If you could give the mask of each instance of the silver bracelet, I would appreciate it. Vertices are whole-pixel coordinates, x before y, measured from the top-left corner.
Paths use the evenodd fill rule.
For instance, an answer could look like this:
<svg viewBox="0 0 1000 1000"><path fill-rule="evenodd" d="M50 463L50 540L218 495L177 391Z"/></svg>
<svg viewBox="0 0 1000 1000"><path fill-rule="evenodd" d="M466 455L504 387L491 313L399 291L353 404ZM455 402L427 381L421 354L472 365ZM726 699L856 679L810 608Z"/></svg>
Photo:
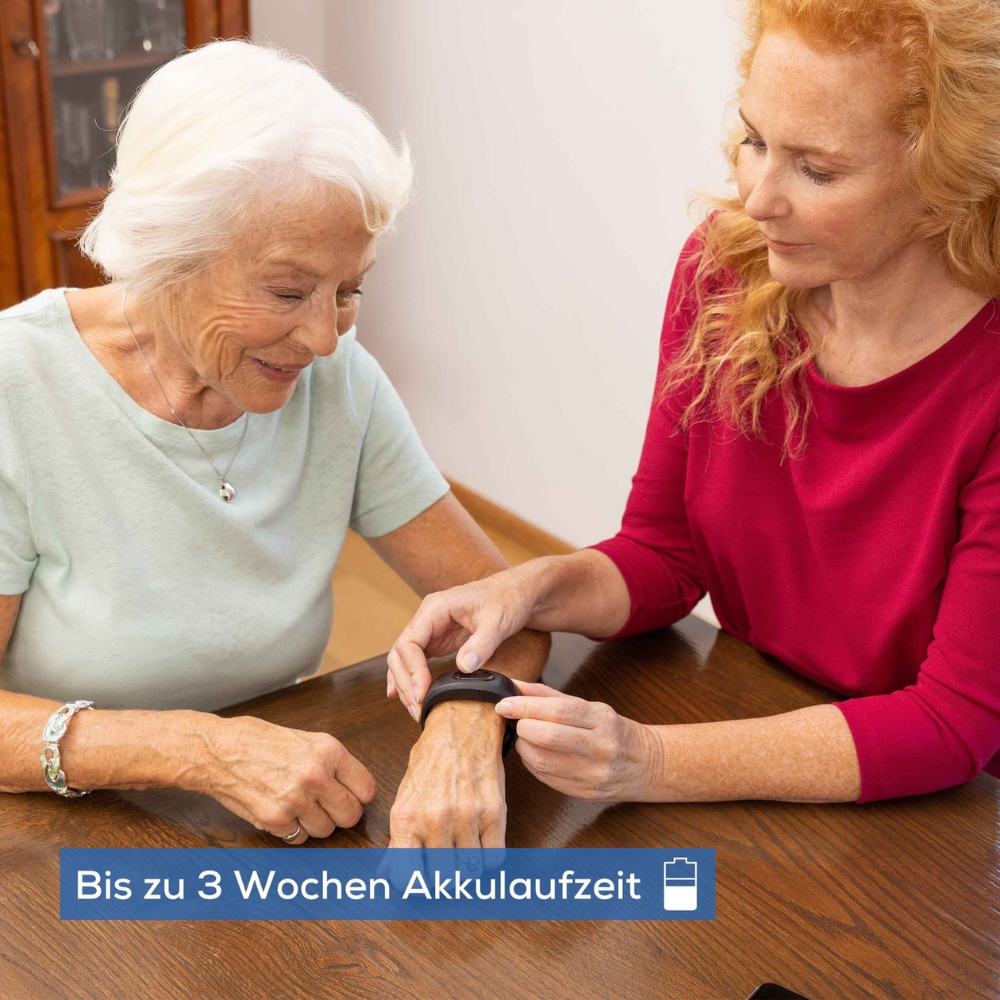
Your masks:
<svg viewBox="0 0 1000 1000"><path fill-rule="evenodd" d="M64 797L75 798L88 794L93 789L83 790L75 790L68 787L65 774L60 768L60 756L58 742L66 732L70 718L79 710L93 708L93 701L78 700L74 702L67 703L51 714L43 731L43 748L41 759L45 780L51 790Z"/></svg>

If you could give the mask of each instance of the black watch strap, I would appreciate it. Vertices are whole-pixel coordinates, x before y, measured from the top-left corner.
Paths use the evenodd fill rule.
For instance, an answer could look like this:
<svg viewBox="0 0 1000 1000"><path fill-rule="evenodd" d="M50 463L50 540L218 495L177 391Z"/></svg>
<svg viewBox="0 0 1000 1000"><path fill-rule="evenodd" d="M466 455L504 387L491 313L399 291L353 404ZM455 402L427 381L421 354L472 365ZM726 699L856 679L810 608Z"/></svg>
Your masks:
<svg viewBox="0 0 1000 1000"><path fill-rule="evenodd" d="M425 727L426 719L430 711L438 704L445 701L462 700L496 703L505 698L519 695L520 691L509 677L493 670L481 669L468 673L455 669L443 673L433 680L423 700L420 718L421 730ZM507 719L503 740L502 753L505 758L517 739L516 720Z"/></svg>

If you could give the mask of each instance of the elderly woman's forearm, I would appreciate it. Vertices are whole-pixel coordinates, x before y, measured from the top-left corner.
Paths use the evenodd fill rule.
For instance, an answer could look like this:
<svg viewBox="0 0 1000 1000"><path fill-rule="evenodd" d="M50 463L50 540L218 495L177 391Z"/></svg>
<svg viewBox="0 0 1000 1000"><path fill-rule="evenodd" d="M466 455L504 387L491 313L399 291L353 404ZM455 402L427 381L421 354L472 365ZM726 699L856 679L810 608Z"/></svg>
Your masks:
<svg viewBox="0 0 1000 1000"><path fill-rule="evenodd" d="M210 737L223 720L206 712L184 711L94 710L74 714L59 744L62 768L72 789L115 788L141 789L172 786L198 790L203 781L205 767L210 758ZM51 713L60 707L61 702L0 691L0 792L47 791L40 761L43 729Z"/></svg>
<svg viewBox="0 0 1000 1000"><path fill-rule="evenodd" d="M489 746L497 749L501 746L504 730L502 720L496 715L491 704L475 702L453 701L440 704L427 717L425 733L432 740L440 736L450 740L455 732L466 738L473 729L484 734ZM489 665L501 673L518 680L534 681L539 678L547 661L551 645L551 634L525 629L504 641L490 660Z"/></svg>
<svg viewBox="0 0 1000 1000"><path fill-rule="evenodd" d="M842 713L833 705L817 705L770 717L695 724L648 727L654 738L644 801L675 801L776 800L798 802L855 802L860 795L860 770L852 735Z"/></svg>

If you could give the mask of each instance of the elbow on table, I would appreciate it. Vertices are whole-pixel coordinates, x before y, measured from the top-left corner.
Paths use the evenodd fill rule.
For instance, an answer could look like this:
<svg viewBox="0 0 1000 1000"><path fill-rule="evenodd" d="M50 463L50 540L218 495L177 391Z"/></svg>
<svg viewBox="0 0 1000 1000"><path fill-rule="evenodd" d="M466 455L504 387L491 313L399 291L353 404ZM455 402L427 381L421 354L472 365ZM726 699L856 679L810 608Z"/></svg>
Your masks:
<svg viewBox="0 0 1000 1000"><path fill-rule="evenodd" d="M914 686L888 694L856 698L836 703L848 722L856 747L861 775L861 793L858 804L931 793L964 784L984 772L1000 776L1000 724L993 727L969 724L967 719L952 712L944 713Z"/></svg>

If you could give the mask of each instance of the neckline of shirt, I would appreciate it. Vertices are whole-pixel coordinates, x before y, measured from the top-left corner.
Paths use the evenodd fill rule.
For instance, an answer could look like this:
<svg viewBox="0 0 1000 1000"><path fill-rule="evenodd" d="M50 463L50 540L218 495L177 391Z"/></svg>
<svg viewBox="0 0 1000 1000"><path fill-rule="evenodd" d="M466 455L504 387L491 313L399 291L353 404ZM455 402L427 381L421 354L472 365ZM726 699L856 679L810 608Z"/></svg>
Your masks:
<svg viewBox="0 0 1000 1000"><path fill-rule="evenodd" d="M812 358L807 364L806 368L810 381L827 391L846 394L859 394L882 390L905 380L912 378L933 367L938 368L949 361L956 352L966 347L966 343L973 335L987 331L994 318L1000 317L1000 299L994 298L988 301L969 321L940 346L912 364L891 375L872 383L856 386L846 386L828 381L818 372ZM1000 327L995 332L1000 333Z"/></svg>
<svg viewBox="0 0 1000 1000"><path fill-rule="evenodd" d="M242 415L228 425L214 429L190 428L190 433L185 427L157 416L139 405L115 379L88 347L75 324L64 293L72 288L60 287L51 290L54 304L60 319L60 328L88 373L127 417L140 431L198 450L190 434L207 450L229 446L243 436L245 420L251 420L246 429L247 436L266 414L250 414L249 418Z"/></svg>

